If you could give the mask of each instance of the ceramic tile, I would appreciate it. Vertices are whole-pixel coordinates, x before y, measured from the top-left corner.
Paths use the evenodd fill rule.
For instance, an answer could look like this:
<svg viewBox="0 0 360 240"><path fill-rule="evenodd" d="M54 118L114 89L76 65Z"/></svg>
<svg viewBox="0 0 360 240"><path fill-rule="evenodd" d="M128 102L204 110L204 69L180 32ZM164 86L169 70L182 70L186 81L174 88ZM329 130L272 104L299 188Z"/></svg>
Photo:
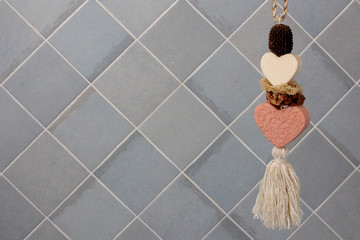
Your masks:
<svg viewBox="0 0 360 240"><path fill-rule="evenodd" d="M312 209L316 209L352 171L353 167L330 145L317 130L313 130L307 138L306 140L299 144L298 148L295 149L289 157L289 162L293 165L301 183L301 197Z"/></svg>
<svg viewBox="0 0 360 240"><path fill-rule="evenodd" d="M24 198L2 177L0 177L0 213L1 217L0 226L1 238L5 240L20 240L27 236L43 219L43 216Z"/></svg>
<svg viewBox="0 0 360 240"><path fill-rule="evenodd" d="M153 233L142 223L138 220L137 220L131 224L116 240L159 240L159 238Z"/></svg>
<svg viewBox="0 0 360 240"><path fill-rule="evenodd" d="M145 1L139 0L100 0L116 17L122 23L135 35L138 36L153 22L175 1L173 0L149 0Z"/></svg>
<svg viewBox="0 0 360 240"><path fill-rule="evenodd" d="M289 13L314 37L315 37L336 17L346 6L351 0L322 0L316 1L306 0L304 1L294 1L289 4Z"/></svg>
<svg viewBox="0 0 360 240"><path fill-rule="evenodd" d="M359 227L360 215L360 210L359 206L360 200L360 189L359 185L360 179L360 172L355 172L335 194L319 209L318 214L322 218L345 240L355 239L359 237L360 231Z"/></svg>
<svg viewBox="0 0 360 240"><path fill-rule="evenodd" d="M46 220L47 221L43 222L37 230L31 234L27 240L66 240L67 238L54 227L50 222Z"/></svg>
<svg viewBox="0 0 360 240"><path fill-rule="evenodd" d="M178 77L182 81L194 71L196 67L206 59L224 40L197 12L185 1L181 0L158 21L140 40Z"/></svg>
<svg viewBox="0 0 360 240"><path fill-rule="evenodd" d="M185 177L181 176L147 209L141 217L154 231L158 233L163 240L177 240L200 239L224 216L202 193L198 191L192 183L188 181Z"/></svg>
<svg viewBox="0 0 360 240"><path fill-rule="evenodd" d="M70 67L48 44L44 44L6 83L3 85L41 122L45 127L73 100L87 84L85 80Z"/></svg>
<svg viewBox="0 0 360 240"><path fill-rule="evenodd" d="M32 25L45 37L47 37L67 18L85 1L83 0L57 0L53 1L35 0L29 0L25 1L17 0L9 0L8 2L18 10L30 23Z"/></svg>
<svg viewBox="0 0 360 240"><path fill-rule="evenodd" d="M220 240L218 239L225 240L245 240L250 239L245 233L230 220L227 218L221 222L221 224L217 226L213 232L204 239L207 240Z"/></svg>
<svg viewBox="0 0 360 240"><path fill-rule="evenodd" d="M230 215L244 230L256 240L273 240L286 239L296 229L284 230L271 230L265 227L262 222L258 219L253 219L252 209L256 199L258 193L258 189L255 189L250 195L233 210ZM301 207L303 212L303 216L302 221L303 221L309 217L311 213L311 210L307 208L304 204L301 203Z"/></svg>
<svg viewBox="0 0 360 240"><path fill-rule="evenodd" d="M101 240L113 239L119 231L129 223L133 217L131 213L92 177L90 177L80 188L55 211L55 213L50 216L51 220L58 226L73 240L92 239L103 239Z"/></svg>
<svg viewBox="0 0 360 240"><path fill-rule="evenodd" d="M272 26L274 25L271 8L272 8L272 1L268 1L267 3L263 5L261 9L254 15L234 34L230 40L252 63L260 69L260 61L262 56L267 52L269 52L268 45L268 35ZM294 47L292 53L298 54L311 42L311 38L290 18L288 16L283 23L291 27L293 35L294 43ZM298 74L300 75L303 71Z"/></svg>
<svg viewBox="0 0 360 240"><path fill-rule="evenodd" d="M145 119L178 85L178 81L155 60L140 44L136 43L104 74L96 82L95 86L123 113L132 121L137 125Z"/></svg>
<svg viewBox="0 0 360 240"><path fill-rule="evenodd" d="M79 184L81 180L85 178L88 174L82 166L68 153L48 134L44 133L5 173L6 177L19 188L19 190L27 196L43 213L48 214Z"/></svg>
<svg viewBox="0 0 360 240"><path fill-rule="evenodd" d="M3 114L0 114L0 136L2 136L0 139L0 171L4 170L15 158L19 154L30 144L41 131L43 129L4 91L4 89L0 89L0 112Z"/></svg>
<svg viewBox="0 0 360 240"><path fill-rule="evenodd" d="M270 162L272 159L271 153L273 146L265 137L257 126L254 119L254 110L256 106L266 101L265 95L263 94L244 114L237 119L231 127L235 134L241 138L260 158L266 162Z"/></svg>
<svg viewBox="0 0 360 240"><path fill-rule="evenodd" d="M223 128L219 121L206 109L202 106L200 102L189 93L185 88L181 87L148 119L144 123L141 127L141 131L146 135L174 162L181 168L185 168L187 164L191 162L220 132Z"/></svg>
<svg viewBox="0 0 360 240"><path fill-rule="evenodd" d="M263 2L262 0L257 0L248 2L243 0L228 0L224 1L212 0L190 0L191 3L215 26L227 37L241 25Z"/></svg>
<svg viewBox="0 0 360 240"><path fill-rule="evenodd" d="M256 96L260 95L259 81L262 77L230 44L226 43L201 69L186 82L186 85L223 120L227 125L252 102Z"/></svg>
<svg viewBox="0 0 360 240"><path fill-rule="evenodd" d="M292 240L315 239L318 240L339 240L339 238L322 222L321 221L317 216L314 215L310 217L310 219L289 239Z"/></svg>
<svg viewBox="0 0 360 240"><path fill-rule="evenodd" d="M91 170L95 168L132 130L132 126L96 92L91 87L50 127L50 131L77 157Z"/></svg>
<svg viewBox="0 0 360 240"><path fill-rule="evenodd" d="M112 155L95 173L98 178L128 206L135 212L139 213L178 173L178 170L159 153L139 132L135 132L132 136L115 151Z"/></svg>
<svg viewBox="0 0 360 240"><path fill-rule="evenodd" d="M360 105L360 88L355 87L350 93L321 123L319 127L325 134L356 166L360 164L360 151L359 147L360 137L360 125L359 121L360 115L359 111L354 110Z"/></svg>
<svg viewBox="0 0 360 240"><path fill-rule="evenodd" d="M360 21L360 5L354 2L350 6L323 34L319 37L318 41L350 74L353 78L358 79L360 78L360 71L358 65L360 61L360 48L359 43L360 37L360 28L359 24L352 24Z"/></svg>
<svg viewBox="0 0 360 240"><path fill-rule="evenodd" d="M36 34L13 10L9 7L5 1L0 1L0 32L2 36L0 39L0 56L1 54L0 63L0 83L27 57L30 55L30 54L42 41L41 37Z"/></svg>
<svg viewBox="0 0 360 240"><path fill-rule="evenodd" d="M265 169L264 165L247 150L230 132L226 131L221 137L217 139L207 151L192 165L187 169L186 174L191 178L212 198L226 211L228 211L243 197L250 191L263 176Z"/></svg>
<svg viewBox="0 0 360 240"><path fill-rule="evenodd" d="M296 80L304 87L304 94L307 98L304 104L310 112L311 120L315 125L323 116L351 87L354 83L316 44L315 44L312 44L302 56L302 68Z"/></svg>
<svg viewBox="0 0 360 240"><path fill-rule="evenodd" d="M54 45L89 81L93 81L106 67L130 45L133 39L100 5L94 0L90 0L65 24L50 38L50 43Z"/></svg>

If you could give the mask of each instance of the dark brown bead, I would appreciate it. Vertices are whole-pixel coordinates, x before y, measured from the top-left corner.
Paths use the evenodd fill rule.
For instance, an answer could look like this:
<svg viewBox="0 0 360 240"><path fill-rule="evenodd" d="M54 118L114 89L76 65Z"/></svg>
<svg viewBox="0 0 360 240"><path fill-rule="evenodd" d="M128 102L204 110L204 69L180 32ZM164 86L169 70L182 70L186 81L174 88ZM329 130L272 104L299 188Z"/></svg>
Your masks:
<svg viewBox="0 0 360 240"><path fill-rule="evenodd" d="M293 37L292 32L289 26L282 24L275 24L271 29L269 35L269 47L270 51L279 57L286 54L291 53L293 46Z"/></svg>
<svg viewBox="0 0 360 240"><path fill-rule="evenodd" d="M266 93L266 98L269 103L279 108L285 106L296 106L301 105L303 104L305 100L305 96L301 93L298 93L294 95L283 94L281 93L276 93L271 91Z"/></svg>

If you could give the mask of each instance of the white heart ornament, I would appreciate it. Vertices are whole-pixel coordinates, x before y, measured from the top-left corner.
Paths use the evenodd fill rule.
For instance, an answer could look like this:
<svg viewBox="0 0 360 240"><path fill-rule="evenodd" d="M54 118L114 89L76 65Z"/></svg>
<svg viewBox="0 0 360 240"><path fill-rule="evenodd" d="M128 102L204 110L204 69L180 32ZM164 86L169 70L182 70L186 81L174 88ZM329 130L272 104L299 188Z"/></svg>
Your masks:
<svg viewBox="0 0 360 240"><path fill-rule="evenodd" d="M272 53L269 52L264 54L261 60L261 68L265 76L272 85L281 85L286 83L292 79L297 75L300 70L301 66L301 61L300 57L294 54L287 54L279 57Z"/></svg>

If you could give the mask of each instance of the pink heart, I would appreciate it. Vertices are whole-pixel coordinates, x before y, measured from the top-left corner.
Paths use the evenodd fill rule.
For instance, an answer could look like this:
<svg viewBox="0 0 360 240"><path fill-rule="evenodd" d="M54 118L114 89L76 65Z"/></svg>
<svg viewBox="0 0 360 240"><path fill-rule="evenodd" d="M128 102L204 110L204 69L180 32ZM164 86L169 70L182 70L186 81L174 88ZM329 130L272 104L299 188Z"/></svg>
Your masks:
<svg viewBox="0 0 360 240"><path fill-rule="evenodd" d="M290 106L280 110L270 104L266 102L258 105L255 109L254 113L255 121L258 126L267 139L276 147L282 147L294 140L298 136L306 129L310 122L310 115L307 109L303 105L299 106Z"/></svg>

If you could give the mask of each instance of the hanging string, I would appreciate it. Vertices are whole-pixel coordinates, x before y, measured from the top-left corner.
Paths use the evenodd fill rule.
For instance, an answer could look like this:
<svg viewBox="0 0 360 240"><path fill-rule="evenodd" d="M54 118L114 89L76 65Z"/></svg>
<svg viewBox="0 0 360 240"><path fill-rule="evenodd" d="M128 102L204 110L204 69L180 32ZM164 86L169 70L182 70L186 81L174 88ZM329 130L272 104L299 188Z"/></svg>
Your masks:
<svg viewBox="0 0 360 240"><path fill-rule="evenodd" d="M282 15L279 18L277 15L277 11L276 6L277 8L276 4L277 6L277 0L273 0L273 4L272 9L273 13L273 17L275 21L275 22L279 22L279 23L283 21L284 20L288 10L288 0L284 0L284 4L283 11Z"/></svg>

